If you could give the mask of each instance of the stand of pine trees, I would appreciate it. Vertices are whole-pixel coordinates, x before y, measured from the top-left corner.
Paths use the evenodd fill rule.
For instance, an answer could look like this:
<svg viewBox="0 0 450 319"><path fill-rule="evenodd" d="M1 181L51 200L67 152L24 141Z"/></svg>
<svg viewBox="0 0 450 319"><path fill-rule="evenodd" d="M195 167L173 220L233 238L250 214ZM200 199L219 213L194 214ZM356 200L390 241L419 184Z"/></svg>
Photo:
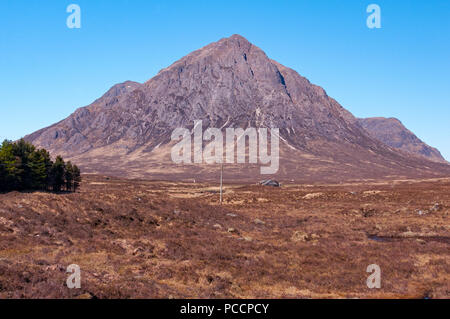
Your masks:
<svg viewBox="0 0 450 319"><path fill-rule="evenodd" d="M54 162L51 160L50 155L45 149L37 149L32 144L28 143L22 139L17 142L4 141L0 147L0 192L14 191L41 190L59 192L63 190L70 191L75 191L79 186L81 181L81 177L79 168L70 162L65 163L62 157L58 156Z"/></svg>

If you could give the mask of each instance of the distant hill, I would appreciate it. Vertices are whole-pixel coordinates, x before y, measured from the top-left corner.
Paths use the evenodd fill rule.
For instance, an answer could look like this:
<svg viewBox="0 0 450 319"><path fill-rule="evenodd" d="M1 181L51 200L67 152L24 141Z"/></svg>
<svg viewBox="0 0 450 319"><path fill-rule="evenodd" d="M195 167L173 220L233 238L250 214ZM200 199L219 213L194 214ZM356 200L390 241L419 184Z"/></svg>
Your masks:
<svg viewBox="0 0 450 319"><path fill-rule="evenodd" d="M358 119L358 123L374 137L384 143L390 146L415 155L420 156L432 161L445 163L446 161L438 150L428 145L421 140L413 133L409 130L396 118L391 118L375 117L373 118L362 118Z"/></svg>

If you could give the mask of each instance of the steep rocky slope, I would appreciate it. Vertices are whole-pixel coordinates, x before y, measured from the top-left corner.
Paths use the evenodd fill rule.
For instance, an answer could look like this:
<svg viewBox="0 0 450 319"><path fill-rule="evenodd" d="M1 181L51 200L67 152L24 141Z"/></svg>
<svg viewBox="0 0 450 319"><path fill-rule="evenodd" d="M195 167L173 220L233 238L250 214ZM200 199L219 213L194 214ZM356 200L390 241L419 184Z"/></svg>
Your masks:
<svg viewBox="0 0 450 319"><path fill-rule="evenodd" d="M358 119L358 123L369 132L371 136L390 146L415 155L420 156L435 162L446 162L439 151L439 150L428 145L421 140L413 133L409 130L396 118L390 118L376 117L374 118L364 118Z"/></svg>
<svg viewBox="0 0 450 319"><path fill-rule="evenodd" d="M203 120L203 128L252 127L279 128L281 141L279 178L303 180L335 180L388 177L427 177L450 174L449 165L440 165L399 152L370 136L358 123L357 119L334 100L321 88L311 83L296 72L268 58L264 52L239 35L233 35L193 52L161 71L154 77L145 83L126 82L113 87L102 97L90 105L77 110L65 120L27 136L26 139L57 154L76 160L86 172L94 172L138 178L144 177L185 179L196 178L210 179L212 170L217 170L216 165L174 165L170 158L171 134L176 127L193 128L194 120ZM255 165L230 165L227 169L230 178L258 180L259 171Z"/></svg>

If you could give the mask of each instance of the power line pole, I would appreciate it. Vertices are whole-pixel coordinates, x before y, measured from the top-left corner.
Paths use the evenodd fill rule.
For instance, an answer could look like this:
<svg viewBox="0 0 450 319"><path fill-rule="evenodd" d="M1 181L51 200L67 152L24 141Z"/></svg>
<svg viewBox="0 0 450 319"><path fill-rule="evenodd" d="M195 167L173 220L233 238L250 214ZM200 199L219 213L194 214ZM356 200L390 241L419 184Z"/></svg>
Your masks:
<svg viewBox="0 0 450 319"><path fill-rule="evenodd" d="M223 163L221 163L221 167L220 180L220 204L222 204L223 196Z"/></svg>

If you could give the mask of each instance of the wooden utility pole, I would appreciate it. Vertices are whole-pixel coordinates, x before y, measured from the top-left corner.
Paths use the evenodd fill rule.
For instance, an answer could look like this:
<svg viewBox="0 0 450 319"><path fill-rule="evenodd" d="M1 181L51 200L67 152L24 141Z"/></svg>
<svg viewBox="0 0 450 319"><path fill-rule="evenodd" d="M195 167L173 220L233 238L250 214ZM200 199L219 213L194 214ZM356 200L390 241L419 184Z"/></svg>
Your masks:
<svg viewBox="0 0 450 319"><path fill-rule="evenodd" d="M220 182L220 204L222 204L223 196L223 162L221 165Z"/></svg>

